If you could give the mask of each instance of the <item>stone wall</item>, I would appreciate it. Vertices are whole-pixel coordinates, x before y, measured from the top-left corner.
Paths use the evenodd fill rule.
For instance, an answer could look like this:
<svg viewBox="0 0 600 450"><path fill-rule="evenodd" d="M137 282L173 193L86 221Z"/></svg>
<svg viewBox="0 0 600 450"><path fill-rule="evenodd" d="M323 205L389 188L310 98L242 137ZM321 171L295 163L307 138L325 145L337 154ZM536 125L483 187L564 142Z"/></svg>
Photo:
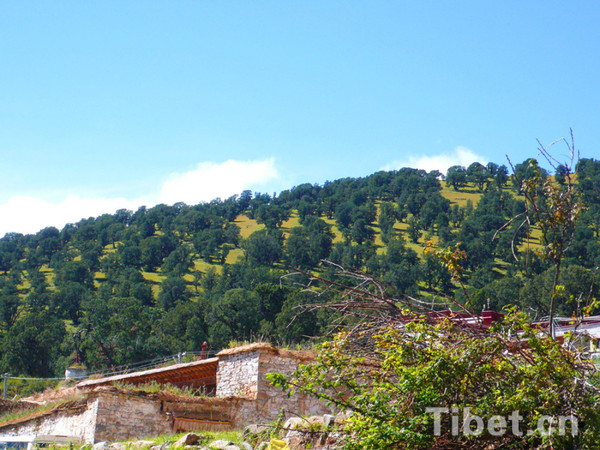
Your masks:
<svg viewBox="0 0 600 450"><path fill-rule="evenodd" d="M256 421L256 413L257 407L256 400L237 397L222 398L210 397L174 401L176 400L165 401L163 405L165 411L177 421L177 419L189 419L208 422L204 425L198 422L196 429L212 429L209 422L221 422L224 426L215 429L238 429ZM187 427L186 431L193 428Z"/></svg>
<svg viewBox="0 0 600 450"><path fill-rule="evenodd" d="M258 386L258 378L260 351L257 349L253 350L240 352L230 352L225 351L218 354L219 360L217 372L217 382L216 397L233 397L256 398Z"/></svg>
<svg viewBox="0 0 600 450"><path fill-rule="evenodd" d="M77 401L67 402L51 411L0 426L0 434L34 434L74 436L87 443L136 439L174 432L178 426L187 429L208 429L212 426L240 428L252 423L267 424L277 419L282 410L286 416L310 416L333 412L323 403L309 397L297 394L289 398L280 389L269 385L266 375L273 372L291 374L302 362L311 362L311 356L303 353L280 350L268 344L255 344L219 353L216 397L183 397L167 392L151 394L120 390L112 387L101 387L87 393Z"/></svg>
<svg viewBox="0 0 600 450"><path fill-rule="evenodd" d="M280 411L283 411L286 417L297 415L305 416L320 415L332 412L332 408L326 406L326 404L312 397L297 393L288 398L286 394L278 387L272 386L269 382L266 375L269 373L282 373L288 375L294 372L297 368L299 364L310 362L310 358L305 357L301 354L293 352L279 352L262 352L260 359L258 385L257 408L258 408L257 415L264 418L270 417L272 420L277 417Z"/></svg>
<svg viewBox="0 0 600 450"><path fill-rule="evenodd" d="M97 403L97 417L95 429L95 441L112 440L123 440L136 439L164 434L171 431L170 417L163 411L163 405L162 401L152 396L129 395L121 392L114 392L106 391L98 394Z"/></svg>
<svg viewBox="0 0 600 450"><path fill-rule="evenodd" d="M94 437L98 402L96 398L90 401L84 401L77 405L70 405L64 408L60 408L7 424L0 427L0 434L12 436L21 435L49 435L72 436L80 438L83 442L90 443L94 443Z"/></svg>
<svg viewBox="0 0 600 450"><path fill-rule="evenodd" d="M122 440L155 436L171 432L171 426L168 415L162 411L162 401L150 396L136 396L117 391L97 391L89 394L76 405L70 403L31 417L22 419L0 426L0 434L13 435L31 434L36 435L56 435L80 438L83 442L92 444L104 440Z"/></svg>
<svg viewBox="0 0 600 450"><path fill-rule="evenodd" d="M281 389L271 385L266 377L267 373L277 373L290 374L294 372L299 364L312 361L312 355L305 353L278 349L268 344L253 344L247 346L224 350L218 354L219 362L217 373L217 397L240 397L256 399L256 408L254 422L266 423L275 420L283 409L285 415L318 415L331 412L331 408L327 407L325 403L304 395L296 394L289 399Z"/></svg>

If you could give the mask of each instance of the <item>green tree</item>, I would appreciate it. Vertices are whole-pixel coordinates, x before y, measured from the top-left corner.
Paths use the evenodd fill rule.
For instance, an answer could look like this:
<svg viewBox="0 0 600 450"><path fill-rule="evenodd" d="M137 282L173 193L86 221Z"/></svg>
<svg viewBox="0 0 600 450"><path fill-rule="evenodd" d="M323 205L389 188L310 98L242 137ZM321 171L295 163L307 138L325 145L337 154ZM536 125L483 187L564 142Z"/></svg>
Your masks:
<svg viewBox="0 0 600 450"><path fill-rule="evenodd" d="M467 182L467 175L466 170L463 166L455 165L448 168L446 176L446 183L452 186L457 192L461 188L465 186Z"/></svg>
<svg viewBox="0 0 600 450"><path fill-rule="evenodd" d="M353 224L351 230L351 236L353 241L360 245L366 242L373 242L375 234L374 230L369 226L367 221L359 217Z"/></svg>
<svg viewBox="0 0 600 450"><path fill-rule="evenodd" d="M178 352L184 350L192 351L201 349L203 342L208 340L207 330L207 326L205 321L206 307L204 303L187 302L178 304L163 315L158 326L163 330L169 344L169 351L174 352Z"/></svg>
<svg viewBox="0 0 600 450"><path fill-rule="evenodd" d="M52 302L55 310L58 317L65 319L72 320L75 325L77 325L81 311L81 304L89 295L90 291L88 290L80 283L69 282L62 285L52 296Z"/></svg>
<svg viewBox="0 0 600 450"><path fill-rule="evenodd" d="M394 227L398 216L396 207L390 202L383 202L380 206L380 212L378 221L381 233L382 242L387 243L394 238L395 234Z"/></svg>
<svg viewBox="0 0 600 450"><path fill-rule="evenodd" d="M572 265L562 269L558 282L559 289L555 294L554 278L555 270L551 268L540 274L532 277L525 281L518 298L521 305L530 309L539 311L539 315L545 315L549 310L551 298L555 300L557 314L569 317L576 315L578 309L586 306L593 299L598 298L599 290L600 275L595 271L576 265Z"/></svg>
<svg viewBox="0 0 600 450"><path fill-rule="evenodd" d="M353 212L354 206L349 202L344 202L337 206L335 210L335 216L338 226L342 231L349 230L353 220Z"/></svg>
<svg viewBox="0 0 600 450"><path fill-rule="evenodd" d="M514 177L517 182L521 176L521 191L526 200L526 216L537 223L541 231L542 255L554 265L554 277L552 290L549 303L549 312L550 332L553 340L555 336L554 321L559 290L559 281L564 256L572 242L576 224L583 210L581 199L579 192L575 187L571 169L575 152L572 133L571 135L571 144L563 139L571 154L571 162L566 170L564 184L560 185L549 178L544 170L537 165L537 160L528 160L527 171L525 175L517 174L518 165L515 169ZM554 161L546 148L540 142L540 151L551 165Z"/></svg>
<svg viewBox="0 0 600 450"><path fill-rule="evenodd" d="M319 254L314 251L315 250L311 244L311 235L307 229L303 227L295 227L291 229L289 237L285 240L285 253L288 264L293 267L306 269L316 266L319 262Z"/></svg>
<svg viewBox="0 0 600 450"><path fill-rule="evenodd" d="M429 254L426 254L422 267L423 278L427 285L428 290L435 289L450 295L454 287L451 281L451 276L441 262L436 258Z"/></svg>
<svg viewBox="0 0 600 450"><path fill-rule="evenodd" d="M2 329L6 331L11 328L17 319L19 314L21 305L16 286L8 286L4 285L0 291L0 323L2 323Z"/></svg>
<svg viewBox="0 0 600 450"><path fill-rule="evenodd" d="M483 191L488 179L489 175L487 168L478 162L474 162L466 169L467 180L476 186L481 193Z"/></svg>
<svg viewBox="0 0 600 450"><path fill-rule="evenodd" d="M368 261L376 255L376 247L370 242L360 245L354 245L347 243L339 243L334 244L329 259L333 262L349 268L358 269L362 268L366 263Z"/></svg>
<svg viewBox="0 0 600 450"><path fill-rule="evenodd" d="M282 241L283 237L282 233L277 230L270 232L266 230L260 230L255 232L246 240L245 244L246 256L251 263L260 265L269 266L273 266L276 262L280 260L283 254L283 250Z"/></svg>
<svg viewBox="0 0 600 450"><path fill-rule="evenodd" d="M415 294L417 283L421 277L419 258L413 250L406 247L404 240L396 239L389 242L387 246L384 254L378 257L378 266L374 267L371 262L369 269L372 273L388 285L395 287L401 294Z"/></svg>
<svg viewBox="0 0 600 450"><path fill-rule="evenodd" d="M165 259L161 268L161 272L180 277L188 273L193 264L191 250L185 245L180 245Z"/></svg>
<svg viewBox="0 0 600 450"><path fill-rule="evenodd" d="M299 291L295 291L288 295L283 303L281 311L277 316L275 320L276 327L274 335L284 343L290 344L302 342L309 338L318 336L321 331L321 324L316 312L312 311L303 311L301 307L315 302L318 299L313 295L309 293Z"/></svg>
<svg viewBox="0 0 600 450"><path fill-rule="evenodd" d="M94 277L86 263L80 261L69 261L57 272L55 283L60 286L60 285L68 283L78 283L90 290L94 290Z"/></svg>
<svg viewBox="0 0 600 450"><path fill-rule="evenodd" d="M36 252L42 262L48 263L55 252L59 250L61 246L59 230L54 227L49 227L42 230L36 235L37 241L37 245Z"/></svg>
<svg viewBox="0 0 600 450"><path fill-rule="evenodd" d="M290 213L289 211L277 205L261 205L257 210L254 217L258 222L264 224L267 229L275 229L280 227L285 220L289 219Z"/></svg>
<svg viewBox="0 0 600 450"><path fill-rule="evenodd" d="M176 304L185 302L189 300L191 295L187 288L186 281L180 277L171 275L161 283L161 289L158 295L157 304L163 310L167 311L175 306Z"/></svg>
<svg viewBox="0 0 600 450"><path fill-rule="evenodd" d="M600 237L600 161L592 159L582 158L578 163L576 169L578 188L582 196L582 200L587 207L587 211L585 211L584 216L587 220L596 237Z"/></svg>
<svg viewBox="0 0 600 450"><path fill-rule="evenodd" d="M499 166L494 177L494 181L496 185L499 189L501 189L505 186L509 179L509 173L507 167L504 165L500 165L502 166Z"/></svg>
<svg viewBox="0 0 600 450"><path fill-rule="evenodd" d="M165 339L160 329L152 326L159 323L160 313L153 308L146 307L137 299L130 297L111 297L105 300L98 297L88 300L85 306L85 313L81 321L80 329L84 330L82 348L86 365L94 370L108 366L116 366L157 357L166 354L169 349L169 340Z"/></svg>
<svg viewBox="0 0 600 450"><path fill-rule="evenodd" d="M521 192L524 188L523 183L528 180L534 180L537 184L537 188L541 188L541 183L545 182L548 176L546 170L539 166L538 162L535 158L530 158L515 166L514 167L512 178L512 182L513 189L517 192ZM530 186L531 188L531 181Z"/></svg>
<svg viewBox="0 0 600 450"><path fill-rule="evenodd" d="M60 353L60 345L65 337L65 324L48 310L42 310L21 315L9 330L2 343L1 367L3 371L9 371L13 374L20 374L41 377L49 377L59 375L58 370L63 369L56 366Z"/></svg>
<svg viewBox="0 0 600 450"><path fill-rule="evenodd" d="M159 239L155 237L147 237L142 241L140 245L141 255L141 263L145 271L150 272L154 271L161 266L163 257L162 252L161 245Z"/></svg>
<svg viewBox="0 0 600 450"><path fill-rule="evenodd" d="M413 243L418 243L419 238L422 236L422 227L419 219L418 218L413 216L413 217L409 218L408 221L409 228L408 229L408 233Z"/></svg>
<svg viewBox="0 0 600 450"><path fill-rule="evenodd" d="M261 319L260 312L260 300L258 296L255 292L240 288L237 288L226 291L223 296L213 301L209 314L209 330L211 345L216 348L227 346L231 340L242 341L251 337L252 332L256 332Z"/></svg>
<svg viewBox="0 0 600 450"><path fill-rule="evenodd" d="M128 242L127 244L119 247L119 252L123 265L136 268L140 268L142 265L142 255L140 247L134 242Z"/></svg>

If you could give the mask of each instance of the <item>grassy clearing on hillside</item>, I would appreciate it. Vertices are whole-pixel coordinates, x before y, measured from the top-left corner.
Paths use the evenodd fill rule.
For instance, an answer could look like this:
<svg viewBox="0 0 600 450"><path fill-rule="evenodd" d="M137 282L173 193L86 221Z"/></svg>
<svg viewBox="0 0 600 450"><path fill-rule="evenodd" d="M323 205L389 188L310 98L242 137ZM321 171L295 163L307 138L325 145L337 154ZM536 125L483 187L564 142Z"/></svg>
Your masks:
<svg viewBox="0 0 600 450"><path fill-rule="evenodd" d="M117 247L120 242L119 243L118 241L113 244L108 244L105 246L104 246L102 251L103 255L105 255L116 252L117 251Z"/></svg>
<svg viewBox="0 0 600 450"><path fill-rule="evenodd" d="M95 280L99 282L103 282L107 280L106 274L104 272L98 271L96 272L94 272L94 276Z"/></svg>
<svg viewBox="0 0 600 450"><path fill-rule="evenodd" d="M298 215L296 210L293 210L291 214L289 219L282 224L281 228L285 235L288 236L290 232L291 228L295 227L300 226L300 223Z"/></svg>
<svg viewBox="0 0 600 450"><path fill-rule="evenodd" d="M215 270L220 271L222 270L222 265L218 264L215 264L207 262L203 259L200 258L193 261L194 265L194 266L193 270L203 272L201 273L205 273L211 268L215 268Z"/></svg>
<svg viewBox="0 0 600 450"><path fill-rule="evenodd" d="M142 275L146 280L150 281L155 284L159 284L167 277L157 272L151 272L141 271Z"/></svg>
<svg viewBox="0 0 600 450"><path fill-rule="evenodd" d="M40 270L40 272L44 274L46 281L51 288L55 287L54 283L55 275L54 271L45 264L44 264Z"/></svg>
<svg viewBox="0 0 600 450"><path fill-rule="evenodd" d="M425 231L419 239L417 243L415 243L409 238L408 233L409 226L407 222L396 222L393 229L397 232L400 237L404 238L406 243L406 247L411 249L415 251L420 258L424 258L424 254L423 252L426 246L426 242L430 239L433 240L434 244L437 244L439 240L437 235L429 236Z"/></svg>
<svg viewBox="0 0 600 450"><path fill-rule="evenodd" d="M105 272L101 272L97 271L99 272L94 272L94 286L97 290L101 285L101 284L107 281L107 278Z"/></svg>
<svg viewBox="0 0 600 450"><path fill-rule="evenodd" d="M494 258L494 270L496 270L499 274L503 276L507 274L506 262L498 258Z"/></svg>
<svg viewBox="0 0 600 450"><path fill-rule="evenodd" d="M151 288L154 298L156 298L160 290L160 286L162 282L166 277L162 275L157 272L149 272L141 271L142 275L144 278L152 283Z"/></svg>
<svg viewBox="0 0 600 450"><path fill-rule="evenodd" d="M256 220L252 219L245 215L239 215L235 221L235 222L240 228L240 236L245 239L249 237L254 232L265 228L264 224L259 224Z"/></svg>
<svg viewBox="0 0 600 450"><path fill-rule="evenodd" d="M27 278L23 278L20 284L18 285L17 286L17 290L21 292L28 292L28 291L31 286L31 285Z"/></svg>
<svg viewBox="0 0 600 450"><path fill-rule="evenodd" d="M372 226L372 227L375 233L374 244L377 250L377 254L383 254L385 248L385 244L381 238L381 231L379 226L375 225Z"/></svg>
<svg viewBox="0 0 600 450"><path fill-rule="evenodd" d="M471 186L467 186L463 188L459 191L455 191L452 187L446 185L445 181L441 181L442 187L441 195L450 201L452 205L456 204L460 207L465 207L470 199L475 208L483 194L479 192L475 188Z"/></svg>
<svg viewBox="0 0 600 450"><path fill-rule="evenodd" d="M243 250L239 248L235 248L230 251L227 256L226 260L226 264L232 264L238 261L239 260L244 258L244 254Z"/></svg>
<svg viewBox="0 0 600 450"><path fill-rule="evenodd" d="M524 252L528 249L534 252L541 249L543 245L541 241L542 233L538 226L532 226L529 231L530 235L528 241L527 239L518 247L519 251Z"/></svg>
<svg viewBox="0 0 600 450"><path fill-rule="evenodd" d="M344 242L344 239L342 234L336 224L335 219L329 219L326 217L321 217L322 220L328 224L332 226L331 230L334 235L333 242L335 243L340 242Z"/></svg>

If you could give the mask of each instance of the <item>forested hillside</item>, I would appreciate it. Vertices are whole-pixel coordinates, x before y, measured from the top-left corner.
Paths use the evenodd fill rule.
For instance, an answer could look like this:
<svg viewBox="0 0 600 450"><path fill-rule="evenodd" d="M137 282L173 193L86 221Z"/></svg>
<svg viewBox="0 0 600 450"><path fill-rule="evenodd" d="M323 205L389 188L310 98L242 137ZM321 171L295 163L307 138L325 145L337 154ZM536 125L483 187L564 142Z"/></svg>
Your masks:
<svg viewBox="0 0 600 450"><path fill-rule="evenodd" d="M506 167L494 164L451 167L446 174L412 169L377 173L363 178L345 178L321 185L303 184L273 196L245 191L238 196L196 205L163 205L131 211L122 210L65 226L61 231L50 226L33 235L9 234L0 239L0 370L16 375L45 376L57 375L74 362L78 347L84 364L91 369L120 365L186 350L199 350L204 340L215 350L232 342L260 337L278 344L296 344L328 331L329 317L321 313L306 313L295 319L297 305L318 301L282 276L296 267L306 272L325 273L328 269L319 263L323 258L341 266L370 273L398 292L426 299L443 292L464 302L464 295L438 260L423 252L427 241L443 248L459 244L466 253L466 285L474 310L499 309L513 303L534 317L548 315L548 299L553 280L549 262L536 255L538 229L519 220L509 221L523 212L525 205L518 191L522 181L533 175L529 161L516 165L512 179ZM600 161L582 159L577 166L577 184L587 208L577 226L562 272L558 314L570 315L577 306L577 294L596 296L600 279ZM560 184L563 175L560 169L553 175Z"/></svg>

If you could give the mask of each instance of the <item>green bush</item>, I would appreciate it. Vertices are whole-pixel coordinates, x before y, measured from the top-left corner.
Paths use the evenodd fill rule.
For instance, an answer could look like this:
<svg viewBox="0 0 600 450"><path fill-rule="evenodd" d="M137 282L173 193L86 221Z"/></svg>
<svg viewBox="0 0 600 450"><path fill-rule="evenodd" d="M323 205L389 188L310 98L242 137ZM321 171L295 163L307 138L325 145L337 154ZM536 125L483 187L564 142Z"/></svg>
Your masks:
<svg viewBox="0 0 600 450"><path fill-rule="evenodd" d="M594 365L533 329L526 323L523 315L512 313L505 321L489 331L480 328L466 327L449 320L433 324L419 318L406 324L359 335L342 333L323 345L314 363L301 366L292 377L270 374L271 381L291 393L295 390L313 395L334 405L355 412L347 421L345 449L441 448L597 448L600 437L599 393ZM471 425L476 425L475 415L483 420L484 430L473 429L463 422L465 413ZM566 423L564 436L558 430L559 417L571 417ZM447 408L438 413L437 433L435 429L435 415L430 408ZM551 432L538 433L538 424L544 425L543 430ZM550 428L544 416L554 424ZM518 421L515 412L523 418ZM577 425L571 428L573 419Z"/></svg>

